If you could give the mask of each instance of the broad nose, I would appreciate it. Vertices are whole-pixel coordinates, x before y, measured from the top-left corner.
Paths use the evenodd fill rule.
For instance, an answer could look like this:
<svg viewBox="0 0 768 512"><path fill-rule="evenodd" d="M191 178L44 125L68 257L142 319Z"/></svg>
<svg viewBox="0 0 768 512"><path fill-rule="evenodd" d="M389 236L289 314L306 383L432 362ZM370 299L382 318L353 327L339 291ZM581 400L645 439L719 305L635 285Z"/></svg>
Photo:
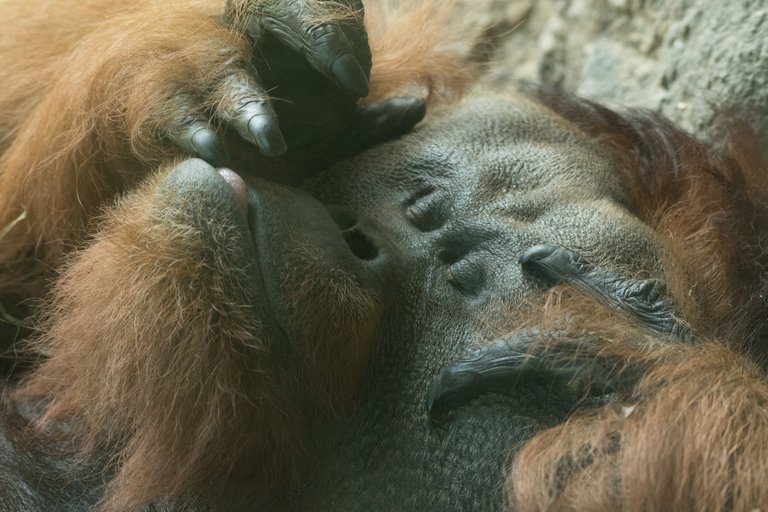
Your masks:
<svg viewBox="0 0 768 512"><path fill-rule="evenodd" d="M391 258L394 252L394 245L378 222L359 215L349 210L339 207L329 206L328 212L340 231L344 240L355 257L364 262L381 262Z"/></svg>

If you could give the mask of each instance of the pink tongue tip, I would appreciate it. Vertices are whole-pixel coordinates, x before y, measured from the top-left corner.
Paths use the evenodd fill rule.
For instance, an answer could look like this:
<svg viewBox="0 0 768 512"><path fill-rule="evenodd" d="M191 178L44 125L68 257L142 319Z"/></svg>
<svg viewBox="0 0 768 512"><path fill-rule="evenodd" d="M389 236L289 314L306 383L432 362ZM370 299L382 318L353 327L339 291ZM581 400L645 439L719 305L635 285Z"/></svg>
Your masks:
<svg viewBox="0 0 768 512"><path fill-rule="evenodd" d="M231 188L238 207L243 217L247 216L248 205L247 198L247 188L245 183L239 175L230 169L223 168L218 171L221 176Z"/></svg>

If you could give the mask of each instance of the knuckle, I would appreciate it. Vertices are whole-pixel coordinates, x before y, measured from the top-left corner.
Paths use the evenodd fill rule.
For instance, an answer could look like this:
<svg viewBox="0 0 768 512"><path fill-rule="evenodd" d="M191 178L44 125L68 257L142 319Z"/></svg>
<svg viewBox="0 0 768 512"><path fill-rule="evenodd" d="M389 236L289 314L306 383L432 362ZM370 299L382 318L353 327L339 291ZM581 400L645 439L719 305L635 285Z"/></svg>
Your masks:
<svg viewBox="0 0 768 512"><path fill-rule="evenodd" d="M227 75L222 79L220 89L220 99L218 105L219 110L231 110L238 111L253 103L262 103L266 102L266 95L258 85L254 77L244 72L238 72Z"/></svg>
<svg viewBox="0 0 768 512"><path fill-rule="evenodd" d="M310 25L304 28L304 34L308 45L326 45L332 42L343 44L342 40L339 38L339 34L335 27L327 23Z"/></svg>

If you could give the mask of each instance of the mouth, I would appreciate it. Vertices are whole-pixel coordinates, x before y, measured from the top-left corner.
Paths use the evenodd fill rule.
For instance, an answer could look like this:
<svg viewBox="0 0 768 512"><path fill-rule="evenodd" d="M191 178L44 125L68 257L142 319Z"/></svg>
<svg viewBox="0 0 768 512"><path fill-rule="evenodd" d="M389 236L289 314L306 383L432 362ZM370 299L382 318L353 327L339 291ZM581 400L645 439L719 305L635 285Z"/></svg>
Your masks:
<svg viewBox="0 0 768 512"><path fill-rule="evenodd" d="M232 193L235 203L243 218L247 219L248 205L248 195L247 186L243 178L231 169L222 168L217 171L221 177L229 187Z"/></svg>
<svg viewBox="0 0 768 512"><path fill-rule="evenodd" d="M301 308L303 304L295 304L294 288L309 285L331 288L330 281L341 274L352 279L361 288L376 292L382 287L381 268L385 258L380 242L375 235L361 229L353 215L335 208L328 208L316 199L303 191L250 176L244 177L229 169L222 169L217 172L229 190L230 199L242 218L247 237L251 242L255 261L251 262L258 292L255 299L267 318L267 328L284 340L289 342L300 337L292 320L297 313L291 308ZM329 284L317 284L325 278Z"/></svg>
<svg viewBox="0 0 768 512"><path fill-rule="evenodd" d="M236 208L229 208L228 220L222 218L223 222L235 222L240 225L246 247L242 248L250 255L248 263L251 277L255 280L253 284L256 291L252 298L261 314L261 319L267 331L277 338L279 346L292 343L293 336L289 336L287 313L284 306L285 298L280 296L278 279L274 270L276 262L267 247L271 243L269 234L268 217L262 209L259 187L250 180L248 184L239 173L227 168L221 168L216 170L223 183L217 179L217 188L226 190L222 198L224 203L228 203ZM239 218L236 222L233 209L237 211Z"/></svg>

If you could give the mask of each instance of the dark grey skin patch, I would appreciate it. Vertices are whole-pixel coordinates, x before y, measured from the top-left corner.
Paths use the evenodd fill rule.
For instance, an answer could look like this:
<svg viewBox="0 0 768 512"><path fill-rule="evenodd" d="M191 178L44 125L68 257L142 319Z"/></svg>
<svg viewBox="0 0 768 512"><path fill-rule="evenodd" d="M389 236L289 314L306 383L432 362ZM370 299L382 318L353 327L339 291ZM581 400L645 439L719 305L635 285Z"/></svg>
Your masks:
<svg viewBox="0 0 768 512"><path fill-rule="evenodd" d="M504 470L519 446L536 433L563 421L579 396L562 379L550 378L521 380L511 393L473 393L447 424L435 425L428 417L424 406L430 385L441 369L503 334L505 315L528 297L540 293L552 284L524 270L518 260L528 248L545 243L582 251L603 270L620 275L660 278L658 242L654 233L626 209L617 164L606 150L545 108L520 96L475 99L430 120L399 140L377 147L326 172L310 188L321 200L355 213L358 223L390 241L399 250L391 281L383 344L373 362L366 392L356 412L328 428L318 439L316 470L303 494L294 499L298 510L313 508L331 511L501 511Z"/></svg>

